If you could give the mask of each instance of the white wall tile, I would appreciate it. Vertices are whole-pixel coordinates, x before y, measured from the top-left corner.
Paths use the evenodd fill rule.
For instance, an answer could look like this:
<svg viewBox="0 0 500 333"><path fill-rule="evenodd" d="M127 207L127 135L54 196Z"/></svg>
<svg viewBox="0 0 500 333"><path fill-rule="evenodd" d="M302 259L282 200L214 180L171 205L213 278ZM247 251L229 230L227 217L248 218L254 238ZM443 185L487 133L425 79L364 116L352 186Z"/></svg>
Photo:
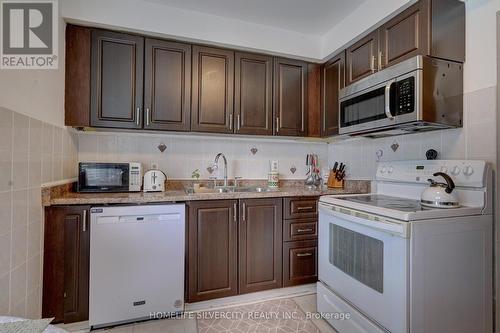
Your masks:
<svg viewBox="0 0 500 333"><path fill-rule="evenodd" d="M12 143L12 136L13 116L13 112L0 106L0 150L10 150Z"/></svg>
<svg viewBox="0 0 500 333"><path fill-rule="evenodd" d="M10 266L11 254L11 235L12 234L8 233L0 236L0 276L2 276L9 273L11 268Z"/></svg>
<svg viewBox="0 0 500 333"><path fill-rule="evenodd" d="M29 117L25 116L18 113L14 113L13 118L13 141L14 147L18 150L27 151L29 148Z"/></svg>
<svg viewBox="0 0 500 333"><path fill-rule="evenodd" d="M24 317L25 313L26 291L26 278L27 274L26 267L25 263L11 271L11 289L10 304L11 314L14 315Z"/></svg>
<svg viewBox="0 0 500 333"><path fill-rule="evenodd" d="M9 272L0 277L0 313L5 314L9 314L9 307L10 285L10 272Z"/></svg>
<svg viewBox="0 0 500 333"><path fill-rule="evenodd" d="M12 214L12 192L0 192L0 235L8 234L11 230Z"/></svg>
<svg viewBox="0 0 500 333"><path fill-rule="evenodd" d="M53 126L0 107L0 275L0 314L9 315L28 316L32 318L39 318L41 314L40 296L41 276L41 253L43 238L41 237L43 233L41 197L41 183L62 180L63 176L75 176L74 168L69 165L76 166L78 147L78 135L71 131ZM66 168L62 170L64 161Z"/></svg>

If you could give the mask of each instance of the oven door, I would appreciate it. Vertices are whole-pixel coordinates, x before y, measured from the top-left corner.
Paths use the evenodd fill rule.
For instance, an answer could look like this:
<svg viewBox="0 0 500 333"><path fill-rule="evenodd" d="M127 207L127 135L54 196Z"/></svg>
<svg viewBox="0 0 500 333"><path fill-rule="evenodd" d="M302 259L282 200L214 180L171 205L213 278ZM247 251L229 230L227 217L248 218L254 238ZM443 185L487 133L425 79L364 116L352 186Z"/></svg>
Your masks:
<svg viewBox="0 0 500 333"><path fill-rule="evenodd" d="M376 217L370 218L368 214L319 203L319 280L325 284L339 296L352 305L354 309L358 311L379 325L392 332L407 332L408 326L408 307L409 265L408 261L409 241L406 237L408 225L403 222L399 224L386 221L381 221Z"/></svg>
<svg viewBox="0 0 500 333"><path fill-rule="evenodd" d="M129 177L130 163L87 163L83 162L79 164L78 188L78 192L129 192Z"/></svg>
<svg viewBox="0 0 500 333"><path fill-rule="evenodd" d="M414 121L419 120L420 101L421 83L422 70L418 70L409 73L364 89L339 99L339 122L340 134L355 134L387 128L395 127L402 124ZM356 91L356 87L349 87L349 91Z"/></svg>

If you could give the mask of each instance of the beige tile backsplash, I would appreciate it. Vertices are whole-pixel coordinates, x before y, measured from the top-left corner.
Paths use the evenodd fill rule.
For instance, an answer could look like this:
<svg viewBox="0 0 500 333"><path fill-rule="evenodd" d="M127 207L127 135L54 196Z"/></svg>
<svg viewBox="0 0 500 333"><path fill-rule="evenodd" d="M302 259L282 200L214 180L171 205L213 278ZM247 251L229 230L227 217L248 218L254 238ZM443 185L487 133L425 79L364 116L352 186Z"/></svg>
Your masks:
<svg viewBox="0 0 500 333"><path fill-rule="evenodd" d="M307 153L317 153L321 165L326 165L328 144L319 142L295 141L279 139L239 137L233 136L224 138L205 135L177 135L155 134L120 133L83 132L79 134L78 141L79 145L78 156L79 161L117 162L140 162L146 170L156 163L169 179L189 179L193 170L199 169L202 179L208 179L210 175L206 168L214 161L216 154L220 152L224 153L228 161L228 177L232 178L236 176L248 179L266 179L268 173L270 160L279 160L280 179L305 179L306 175L305 159ZM162 154L157 147L163 142L167 148ZM222 176L223 165L221 159L218 172L218 178ZM254 147L258 149L257 153L253 155L250 150ZM298 170L294 174L290 170L292 165Z"/></svg>
<svg viewBox="0 0 500 333"><path fill-rule="evenodd" d="M43 212L41 204L41 184L76 177L77 151L77 134L69 130L54 126L0 107L0 314L34 318L41 317L42 254L43 230Z"/></svg>

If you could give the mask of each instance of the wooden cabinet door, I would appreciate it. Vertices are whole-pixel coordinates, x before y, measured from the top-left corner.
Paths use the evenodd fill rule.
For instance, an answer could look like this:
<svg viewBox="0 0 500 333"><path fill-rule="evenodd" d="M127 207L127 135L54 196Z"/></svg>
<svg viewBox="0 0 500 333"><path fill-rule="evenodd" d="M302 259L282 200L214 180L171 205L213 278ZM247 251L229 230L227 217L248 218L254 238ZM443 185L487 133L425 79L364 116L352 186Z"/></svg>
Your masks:
<svg viewBox="0 0 500 333"><path fill-rule="evenodd" d="M235 133L245 134L268 135L273 135L272 116L272 57L263 55L237 52L235 55L235 107L234 111L235 117Z"/></svg>
<svg viewBox="0 0 500 333"><path fill-rule="evenodd" d="M88 210L91 208L87 206L62 206L47 208L46 215L44 237L44 251L42 317L55 317L55 322L61 322L68 323L88 320L89 282L89 253L90 227Z"/></svg>
<svg viewBox="0 0 500 333"><path fill-rule="evenodd" d="M193 69L191 127L192 131L224 133L233 133L233 109L234 93L233 89L234 81L234 52L229 50L206 47L194 45L193 48L192 71Z"/></svg>
<svg viewBox="0 0 500 333"><path fill-rule="evenodd" d="M278 288L282 286L282 198L271 198L269 199L250 199L240 200L239 252L239 289L240 293L246 293L269 289Z"/></svg>
<svg viewBox="0 0 500 333"><path fill-rule="evenodd" d="M188 281L187 296L188 302L193 302L235 295L237 294L237 223L237 200L214 200L212 201L192 201L188 203L188 248L187 259Z"/></svg>
<svg viewBox="0 0 500 333"><path fill-rule="evenodd" d="M274 106L275 134L285 136L305 136L307 125L307 104L308 100L307 95L308 90L307 85L307 78L308 64L302 61L279 58L276 58L274 64Z"/></svg>
<svg viewBox="0 0 500 333"><path fill-rule="evenodd" d="M143 84L143 74L144 66L143 62L144 44L144 37L100 30L92 30L91 70L91 126L98 127L135 129L142 128Z"/></svg>
<svg viewBox="0 0 500 333"><path fill-rule="evenodd" d="M317 282L318 269L317 246L317 240L309 240L307 241L285 242L283 246L283 286L287 287L307 283L312 283Z"/></svg>
<svg viewBox="0 0 500 333"><path fill-rule="evenodd" d="M370 75L375 72L377 68L378 46L378 30L374 31L351 46L346 51L346 86L354 82Z"/></svg>
<svg viewBox="0 0 500 333"><path fill-rule="evenodd" d="M383 25L379 28L380 38L380 52L378 56L380 59L381 69L420 54L426 55L430 53L429 46L429 1L421 0L404 11Z"/></svg>
<svg viewBox="0 0 500 333"><path fill-rule="evenodd" d="M161 130L190 131L190 115L191 107L190 103L191 91L191 45L182 43L170 42L160 40L146 39L145 44L145 78L144 89L145 93L144 100L145 117L144 126L145 129Z"/></svg>
<svg viewBox="0 0 500 333"><path fill-rule="evenodd" d="M331 136L339 134L339 92L345 85L344 67L345 57L345 53L342 52L323 65L321 69L321 136Z"/></svg>

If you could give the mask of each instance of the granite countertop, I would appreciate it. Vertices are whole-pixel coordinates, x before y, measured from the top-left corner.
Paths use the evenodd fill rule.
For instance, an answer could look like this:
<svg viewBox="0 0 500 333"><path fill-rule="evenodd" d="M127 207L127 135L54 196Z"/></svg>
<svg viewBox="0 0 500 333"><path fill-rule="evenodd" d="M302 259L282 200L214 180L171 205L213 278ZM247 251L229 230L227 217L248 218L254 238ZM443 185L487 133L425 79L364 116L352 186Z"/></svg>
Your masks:
<svg viewBox="0 0 500 333"><path fill-rule="evenodd" d="M64 185L52 188L45 188L42 192L42 202L44 206L59 205L93 205L116 204L140 204L162 202L180 202L204 200L240 199L257 198L313 196L340 194L369 193L370 189L370 181L347 180L343 189L318 189L312 190L307 188L298 182L283 183L282 186L275 190L264 192L239 192L217 193L203 193L187 194L185 188L182 184L167 184L167 190L164 192L148 193L139 192L119 193L79 193L73 192L71 184Z"/></svg>

